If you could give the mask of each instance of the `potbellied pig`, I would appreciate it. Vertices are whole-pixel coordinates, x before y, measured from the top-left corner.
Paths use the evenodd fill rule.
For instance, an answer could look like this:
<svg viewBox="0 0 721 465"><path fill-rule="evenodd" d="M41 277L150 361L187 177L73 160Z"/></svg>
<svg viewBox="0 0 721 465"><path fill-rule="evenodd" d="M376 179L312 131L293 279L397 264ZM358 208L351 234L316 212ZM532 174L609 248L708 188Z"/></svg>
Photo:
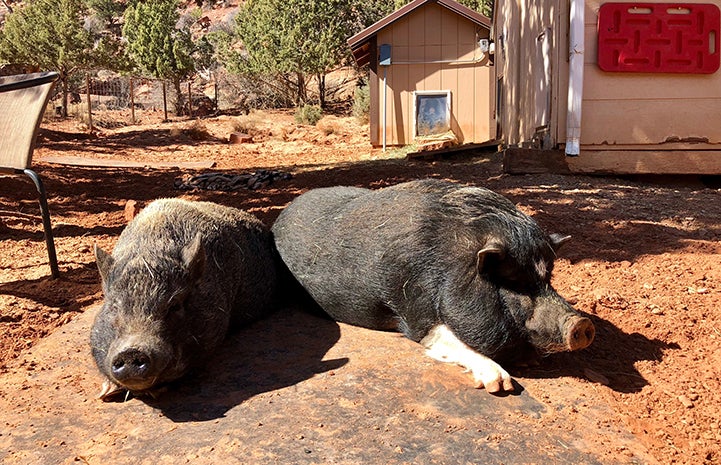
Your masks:
<svg viewBox="0 0 721 465"><path fill-rule="evenodd" d="M348 187L321 188L304 193L289 204L279 216L272 229L278 250L289 270L325 312L338 321L374 329L399 331L412 340L422 343L432 358L460 364L471 371L478 386L492 392L513 390L512 379L498 362L559 351L584 349L593 341L595 329L591 321L582 316L553 289L550 281L557 249L568 237L545 234L533 219L519 211L509 200L489 190L437 180L418 180L376 190Z"/></svg>
<svg viewBox="0 0 721 465"><path fill-rule="evenodd" d="M100 397L107 398L120 390L140 394L154 392L156 387L179 378L202 362L216 349L232 327L258 319L273 310L276 288L278 259L270 231L257 219L244 211L208 202L197 202L178 199L160 199L149 204L123 230L111 255L97 247L95 251L104 294L104 303L94 322L91 333L91 349L98 367L107 379Z"/></svg>

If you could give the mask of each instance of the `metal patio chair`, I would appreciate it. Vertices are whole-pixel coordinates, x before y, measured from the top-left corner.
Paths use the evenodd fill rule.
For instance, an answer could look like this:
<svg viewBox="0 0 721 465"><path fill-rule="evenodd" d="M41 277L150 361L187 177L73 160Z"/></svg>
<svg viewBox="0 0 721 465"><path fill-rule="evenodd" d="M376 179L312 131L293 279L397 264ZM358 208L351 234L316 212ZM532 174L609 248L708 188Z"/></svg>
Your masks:
<svg viewBox="0 0 721 465"><path fill-rule="evenodd" d="M32 159L37 133L54 84L59 75L55 71L7 76L0 76L0 173L24 174L29 176L34 183L39 194L39 202L52 277L58 278L59 272L45 189L40 178L31 168Z"/></svg>

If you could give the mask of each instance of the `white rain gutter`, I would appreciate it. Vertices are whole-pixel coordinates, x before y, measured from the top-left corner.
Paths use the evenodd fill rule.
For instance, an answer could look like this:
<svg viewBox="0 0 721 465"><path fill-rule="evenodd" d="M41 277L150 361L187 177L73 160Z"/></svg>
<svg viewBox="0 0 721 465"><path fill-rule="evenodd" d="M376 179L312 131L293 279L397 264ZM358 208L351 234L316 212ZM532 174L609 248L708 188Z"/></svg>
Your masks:
<svg viewBox="0 0 721 465"><path fill-rule="evenodd" d="M466 60L437 60L427 61L423 60L419 61L394 61L393 64L400 65L427 64L456 64L460 65L465 64L476 64L481 62L485 60L487 56L486 54L482 52L480 57Z"/></svg>
<svg viewBox="0 0 721 465"><path fill-rule="evenodd" d="M569 59L569 79L566 136L565 154L569 156L578 156L580 152L581 120L583 88L584 56L584 12L585 4L584 0L570 0Z"/></svg>
<svg viewBox="0 0 721 465"><path fill-rule="evenodd" d="M382 118L383 122L382 131L382 151L386 153L387 133L387 78L387 72L388 66L383 66L384 70L383 83L383 97L382 101L383 107L383 113Z"/></svg>

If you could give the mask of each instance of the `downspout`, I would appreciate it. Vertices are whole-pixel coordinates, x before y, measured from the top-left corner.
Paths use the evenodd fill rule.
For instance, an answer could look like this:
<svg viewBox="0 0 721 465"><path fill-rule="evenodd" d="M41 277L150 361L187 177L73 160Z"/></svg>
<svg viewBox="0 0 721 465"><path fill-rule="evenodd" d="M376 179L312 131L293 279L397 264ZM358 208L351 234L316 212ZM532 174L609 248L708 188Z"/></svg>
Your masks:
<svg viewBox="0 0 721 465"><path fill-rule="evenodd" d="M384 71L383 82L383 101L382 124L382 149L384 153L386 150L386 137L387 109L387 66L383 66Z"/></svg>
<svg viewBox="0 0 721 465"><path fill-rule="evenodd" d="M383 107L382 114L382 137L383 151L386 152L387 138L387 70L391 63L391 44L381 44L379 52L379 60L378 64L383 67L383 88L382 103Z"/></svg>
<svg viewBox="0 0 721 465"><path fill-rule="evenodd" d="M565 155L570 156L578 156L580 152L581 121L583 89L584 55L584 18L585 0L570 0L569 59L569 79Z"/></svg>

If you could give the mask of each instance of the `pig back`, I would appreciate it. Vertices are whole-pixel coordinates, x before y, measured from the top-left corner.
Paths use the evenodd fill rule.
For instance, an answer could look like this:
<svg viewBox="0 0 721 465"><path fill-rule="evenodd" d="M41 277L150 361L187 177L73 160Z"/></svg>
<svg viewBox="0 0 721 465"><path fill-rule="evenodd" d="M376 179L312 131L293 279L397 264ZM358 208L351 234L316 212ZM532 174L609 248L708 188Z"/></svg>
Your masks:
<svg viewBox="0 0 721 465"><path fill-rule="evenodd" d="M312 190L299 196L280 214L273 227L274 238L281 257L293 275L321 307L333 318L351 324L377 329L399 330L399 318L388 302L397 298L391 288L406 272L407 260L393 256L400 251L405 254L421 246L417 231L423 221L425 197L417 193L424 188L422 184L395 186L379 190L371 190L342 186Z"/></svg>
<svg viewBox="0 0 721 465"><path fill-rule="evenodd" d="M151 261L156 257L168 256L177 257L185 246L200 234L206 260L204 273L196 288L194 301L204 307L214 304L221 308L231 308L231 324L240 323L258 318L269 311L273 302L276 283L276 255L270 232L259 220L244 211L210 202L187 201L182 199L159 199L148 205L122 232L113 253L116 263L126 262L135 257L142 256Z"/></svg>

